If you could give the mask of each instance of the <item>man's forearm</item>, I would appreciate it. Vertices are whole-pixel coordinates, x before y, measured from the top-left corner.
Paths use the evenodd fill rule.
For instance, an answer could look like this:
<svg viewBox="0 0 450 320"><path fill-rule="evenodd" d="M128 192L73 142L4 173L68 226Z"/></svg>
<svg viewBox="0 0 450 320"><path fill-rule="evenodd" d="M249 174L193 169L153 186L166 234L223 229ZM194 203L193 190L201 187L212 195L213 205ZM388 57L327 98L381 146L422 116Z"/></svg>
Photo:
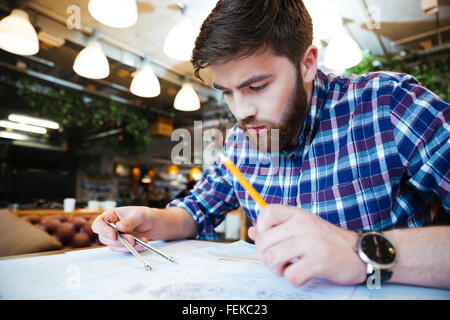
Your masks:
<svg viewBox="0 0 450 320"><path fill-rule="evenodd" d="M155 225L152 229L152 238L160 240L177 240L195 237L197 230L197 226L191 215L184 209L177 207L172 207L164 209L159 209L153 208L152 210L156 214Z"/></svg>
<svg viewBox="0 0 450 320"><path fill-rule="evenodd" d="M397 249L397 262L394 268L394 274L389 282L409 284L413 285L450 288L450 227L443 226L435 227L428 227L404 229L398 229L386 232L386 234L393 242Z"/></svg>

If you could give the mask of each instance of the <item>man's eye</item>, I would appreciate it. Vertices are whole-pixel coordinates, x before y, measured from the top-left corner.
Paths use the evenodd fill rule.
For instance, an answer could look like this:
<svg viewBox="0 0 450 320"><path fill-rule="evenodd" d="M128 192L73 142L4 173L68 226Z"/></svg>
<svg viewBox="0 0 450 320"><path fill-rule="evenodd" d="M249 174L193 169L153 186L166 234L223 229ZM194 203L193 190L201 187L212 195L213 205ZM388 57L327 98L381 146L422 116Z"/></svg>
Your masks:
<svg viewBox="0 0 450 320"><path fill-rule="evenodd" d="M222 91L223 95L227 96L230 95L231 95L231 91L223 91L223 93Z"/></svg>
<svg viewBox="0 0 450 320"><path fill-rule="evenodd" d="M257 86L258 87L249 86L249 88L252 92L253 91L257 92L263 90L267 85L268 84L263 84L265 85Z"/></svg>

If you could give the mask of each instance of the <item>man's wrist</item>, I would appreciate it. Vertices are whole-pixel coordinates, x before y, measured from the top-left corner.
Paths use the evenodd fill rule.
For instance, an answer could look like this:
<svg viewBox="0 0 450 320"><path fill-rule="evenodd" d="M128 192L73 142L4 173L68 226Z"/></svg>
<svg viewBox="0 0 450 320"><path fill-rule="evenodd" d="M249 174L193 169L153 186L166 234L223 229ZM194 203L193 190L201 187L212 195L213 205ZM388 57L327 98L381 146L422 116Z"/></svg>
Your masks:
<svg viewBox="0 0 450 320"><path fill-rule="evenodd" d="M392 241L395 244L397 252L398 253L402 245L401 241L401 237L399 237L399 233L403 231L398 229L394 229L384 232ZM385 282L397 282L399 266L399 262L397 260L395 267L395 272L391 275L390 279Z"/></svg>
<svg viewBox="0 0 450 320"><path fill-rule="evenodd" d="M355 281L355 283L359 284L364 282L367 278L367 264L363 261L359 255L358 250L358 244L360 236L357 232L352 232L353 234L353 250L357 263L357 275L358 275Z"/></svg>

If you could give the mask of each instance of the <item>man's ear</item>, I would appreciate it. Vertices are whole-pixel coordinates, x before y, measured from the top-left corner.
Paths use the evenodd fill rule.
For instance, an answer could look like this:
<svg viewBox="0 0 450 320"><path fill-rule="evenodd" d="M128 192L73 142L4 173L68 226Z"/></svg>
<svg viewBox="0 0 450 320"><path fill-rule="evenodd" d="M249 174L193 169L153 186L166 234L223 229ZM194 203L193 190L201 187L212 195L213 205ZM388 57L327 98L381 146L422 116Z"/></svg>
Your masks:
<svg viewBox="0 0 450 320"><path fill-rule="evenodd" d="M313 81L317 73L317 68L318 50L316 46L314 45L310 45L306 50L303 56L300 64L303 80L305 83L309 83Z"/></svg>

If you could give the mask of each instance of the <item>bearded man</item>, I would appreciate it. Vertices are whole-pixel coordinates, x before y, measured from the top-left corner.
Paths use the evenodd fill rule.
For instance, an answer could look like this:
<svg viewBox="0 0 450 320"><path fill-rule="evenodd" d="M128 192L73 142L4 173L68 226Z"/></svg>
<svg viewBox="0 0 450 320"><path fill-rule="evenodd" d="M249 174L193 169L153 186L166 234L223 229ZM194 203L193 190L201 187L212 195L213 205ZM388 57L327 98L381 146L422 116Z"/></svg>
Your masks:
<svg viewBox="0 0 450 320"><path fill-rule="evenodd" d="M434 205L448 214L450 210L450 147L449 104L421 85L410 75L387 72L370 73L360 76L338 76L323 73L317 66L318 49L312 44L313 28L311 19L302 1L282 0L220 0L202 25L191 59L197 78L203 68L211 68L215 88L223 92L226 103L239 123L227 135L223 152L231 159L268 205L260 208L219 160L210 168L187 196L173 201L164 209L141 207L126 207L107 210L94 222L92 229L99 234L100 241L117 251L126 251L112 230L100 218L105 217L116 223L120 230L147 239L170 240L188 238L215 239L214 229L225 217L228 211L242 207L253 224L248 233L255 243L260 258L276 275L283 276L293 285L300 286L315 276L321 276L341 284L363 283L378 274L382 281L450 288L450 226L426 226L432 222Z"/></svg>

